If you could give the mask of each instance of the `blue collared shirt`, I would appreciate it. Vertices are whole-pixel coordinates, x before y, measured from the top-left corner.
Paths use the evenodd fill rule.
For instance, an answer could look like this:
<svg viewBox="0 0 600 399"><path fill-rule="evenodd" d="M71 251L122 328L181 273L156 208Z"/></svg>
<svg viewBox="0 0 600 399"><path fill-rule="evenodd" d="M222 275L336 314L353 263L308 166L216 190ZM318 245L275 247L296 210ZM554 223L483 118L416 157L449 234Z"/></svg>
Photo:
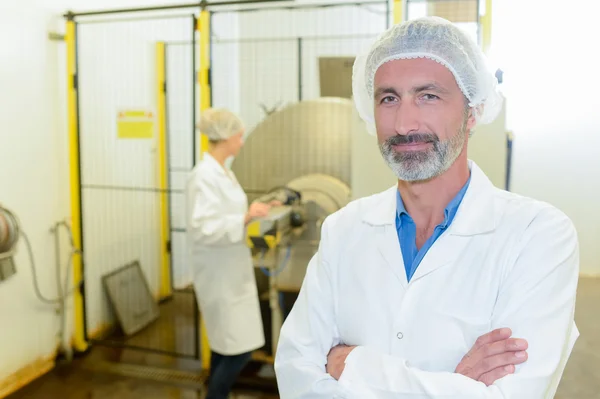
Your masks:
<svg viewBox="0 0 600 399"><path fill-rule="evenodd" d="M469 178L467 182L460 191L450 202L444 210L444 219L442 223L435 227L433 234L425 243L420 250L417 249L416 242L416 226L412 218L407 212L405 208L399 190L397 194L397 204L396 227L407 277L407 281L410 281L415 272L425 255L435 242L451 224L466 192L471 179Z"/></svg>

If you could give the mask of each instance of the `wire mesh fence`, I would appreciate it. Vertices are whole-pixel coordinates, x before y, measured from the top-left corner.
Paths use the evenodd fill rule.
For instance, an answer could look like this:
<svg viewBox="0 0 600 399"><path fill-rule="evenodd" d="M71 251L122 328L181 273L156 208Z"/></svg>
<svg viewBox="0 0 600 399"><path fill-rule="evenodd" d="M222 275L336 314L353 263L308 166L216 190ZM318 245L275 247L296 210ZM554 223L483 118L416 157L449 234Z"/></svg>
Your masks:
<svg viewBox="0 0 600 399"><path fill-rule="evenodd" d="M104 277L133 262L139 262L143 276L155 301L163 300L169 291L170 271L163 259L166 244L164 234L165 226L161 225L161 203L168 200L165 187L160 184L161 169L159 135L157 73L164 66L170 71L176 96L171 96L168 106L169 134L172 151L168 159L171 181L177 182L176 168L190 168L191 162L180 148L190 146L186 141L193 128L193 90L194 86L192 45L180 52L173 48L165 58L173 61L168 65L157 65L157 42L180 41L193 41L195 36L194 16L189 15L160 18L110 20L78 23L78 77L81 177L85 276L86 323L89 337L101 341L155 351L193 357L197 353L194 325L196 314L193 295L179 296L161 307L161 317L151 327L129 338L115 329L118 318L113 310L102 282ZM132 291L122 300L134 307L136 292ZM173 205L170 213L177 215L179 208Z"/></svg>
<svg viewBox="0 0 600 399"><path fill-rule="evenodd" d="M389 4L385 1L372 2L334 3L283 8L279 9L257 8L243 12L216 12L212 19L212 77L213 105L231 109L240 115L248 127L248 132L271 113L295 102L344 94L349 97L351 84L351 66L353 58L372 42L373 38L385 30L389 23ZM320 66L328 59L343 59L338 66L341 73L346 73L346 78L338 86L340 90L327 90L327 81L335 76L335 70L323 70ZM226 29L233 21L237 24L237 30Z"/></svg>
<svg viewBox="0 0 600 399"><path fill-rule="evenodd" d="M437 16L448 20L452 22L469 33L474 40L480 41L480 26L479 22L480 8L480 0L406 0L407 19L413 19L428 16Z"/></svg>

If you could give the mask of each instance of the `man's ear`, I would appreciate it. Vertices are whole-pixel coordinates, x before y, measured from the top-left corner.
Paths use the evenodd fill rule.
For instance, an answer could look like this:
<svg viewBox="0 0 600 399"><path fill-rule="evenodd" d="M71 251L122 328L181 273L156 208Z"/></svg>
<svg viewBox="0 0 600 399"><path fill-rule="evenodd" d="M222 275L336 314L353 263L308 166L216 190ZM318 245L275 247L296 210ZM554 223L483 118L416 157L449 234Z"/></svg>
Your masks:
<svg viewBox="0 0 600 399"><path fill-rule="evenodd" d="M475 113L481 113L483 110L483 105L479 105L481 106L475 107L477 108L469 107L468 111L468 115L467 124L466 126L468 131L471 131L475 126L477 121L476 118Z"/></svg>

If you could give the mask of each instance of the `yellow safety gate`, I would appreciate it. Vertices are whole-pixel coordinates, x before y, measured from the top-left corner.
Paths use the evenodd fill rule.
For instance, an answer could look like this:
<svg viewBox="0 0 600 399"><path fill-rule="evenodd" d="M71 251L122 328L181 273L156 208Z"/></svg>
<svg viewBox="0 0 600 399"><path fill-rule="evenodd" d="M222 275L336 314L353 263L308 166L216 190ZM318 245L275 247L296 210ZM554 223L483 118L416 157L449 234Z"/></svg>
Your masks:
<svg viewBox="0 0 600 399"><path fill-rule="evenodd" d="M85 350L90 341L196 359L199 355L198 313L193 291L174 286L172 262L184 262L183 234L172 223L182 224L184 212L183 181L195 162L196 154L193 150L196 111L197 17L188 12L184 15L150 16L139 18L71 17L67 24L69 96L69 125L71 164L72 220L76 244L83 252L83 257L76 255L74 277L79 289L75 302L75 345L78 350ZM159 301L159 315L149 326L130 336L121 333L116 327L119 315L108 300L104 279L136 261L154 301ZM139 292L132 292L122 300L128 307L138 309L141 316L148 312L139 301ZM182 148L188 152L188 157L181 157ZM167 88L172 82L174 89L172 95ZM172 252L176 240L179 253ZM190 45L179 46L182 41Z"/></svg>

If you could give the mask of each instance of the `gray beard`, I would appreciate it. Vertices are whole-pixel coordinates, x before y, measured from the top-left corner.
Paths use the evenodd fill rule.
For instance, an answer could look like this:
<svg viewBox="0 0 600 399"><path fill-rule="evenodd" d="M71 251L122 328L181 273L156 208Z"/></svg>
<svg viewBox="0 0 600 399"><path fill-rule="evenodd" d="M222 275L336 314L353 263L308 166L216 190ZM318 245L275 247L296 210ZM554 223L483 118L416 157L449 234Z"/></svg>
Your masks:
<svg viewBox="0 0 600 399"><path fill-rule="evenodd" d="M463 124L457 133L449 139L444 141L440 141L437 135L427 134L415 134L430 137L427 141L432 142L432 147L426 150L418 151L396 152L393 147L397 142L396 136L388 139L383 143L379 144L380 151L386 163L400 180L410 182L429 180L446 172L456 160L461 153L466 140L466 130L467 118L465 118Z"/></svg>

